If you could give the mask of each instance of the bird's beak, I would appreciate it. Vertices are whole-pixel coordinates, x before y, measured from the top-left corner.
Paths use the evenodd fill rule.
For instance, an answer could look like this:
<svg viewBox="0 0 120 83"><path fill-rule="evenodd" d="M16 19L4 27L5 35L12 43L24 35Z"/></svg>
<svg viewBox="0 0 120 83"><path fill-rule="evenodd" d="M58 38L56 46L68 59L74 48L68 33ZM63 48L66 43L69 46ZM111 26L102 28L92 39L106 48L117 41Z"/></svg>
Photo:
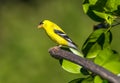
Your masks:
<svg viewBox="0 0 120 83"><path fill-rule="evenodd" d="M43 24L39 24L38 27L38 28L42 28L43 26Z"/></svg>
<svg viewBox="0 0 120 83"><path fill-rule="evenodd" d="M42 20L38 26L38 28L42 28L43 27L43 23Z"/></svg>

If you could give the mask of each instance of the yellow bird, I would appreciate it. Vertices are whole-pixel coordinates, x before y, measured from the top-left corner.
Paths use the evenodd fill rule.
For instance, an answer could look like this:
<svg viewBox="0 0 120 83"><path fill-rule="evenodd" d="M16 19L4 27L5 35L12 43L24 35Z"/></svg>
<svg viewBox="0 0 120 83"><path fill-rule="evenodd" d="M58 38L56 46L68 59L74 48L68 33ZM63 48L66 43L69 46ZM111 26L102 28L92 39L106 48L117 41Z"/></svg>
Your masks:
<svg viewBox="0 0 120 83"><path fill-rule="evenodd" d="M38 28L43 28L46 32L49 37L59 45L62 46L60 45L65 46L71 47L77 49L77 46L67 35L59 26L52 22L48 20L44 20L41 22L40 23L38 26Z"/></svg>
<svg viewBox="0 0 120 83"><path fill-rule="evenodd" d="M38 26L38 28L43 28L46 32L48 36L60 46L68 46L69 48L68 49L73 53L79 56L83 57L83 56L78 50L77 46L67 35L59 26L52 22L48 20L44 20L41 22L40 23ZM80 66L69 61L63 59L62 63L61 67L62 65L62 68L69 72L74 73L80 73L81 66Z"/></svg>

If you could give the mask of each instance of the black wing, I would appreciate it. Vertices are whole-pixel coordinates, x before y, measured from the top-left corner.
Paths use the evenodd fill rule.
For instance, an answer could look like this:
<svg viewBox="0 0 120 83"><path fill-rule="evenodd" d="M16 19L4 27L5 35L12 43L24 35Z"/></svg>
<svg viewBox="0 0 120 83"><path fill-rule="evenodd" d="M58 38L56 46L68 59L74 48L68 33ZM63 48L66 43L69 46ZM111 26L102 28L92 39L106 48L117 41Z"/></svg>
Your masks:
<svg viewBox="0 0 120 83"><path fill-rule="evenodd" d="M54 32L65 39L66 40L77 47L77 46L67 35L63 32L59 30L54 29Z"/></svg>

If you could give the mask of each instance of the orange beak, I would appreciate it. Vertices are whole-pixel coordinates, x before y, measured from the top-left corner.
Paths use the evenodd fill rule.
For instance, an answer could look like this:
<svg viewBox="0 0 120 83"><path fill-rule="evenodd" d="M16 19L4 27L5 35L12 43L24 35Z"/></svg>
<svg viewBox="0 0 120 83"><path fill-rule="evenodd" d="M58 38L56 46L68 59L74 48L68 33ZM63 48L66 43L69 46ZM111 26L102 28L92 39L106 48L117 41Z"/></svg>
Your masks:
<svg viewBox="0 0 120 83"><path fill-rule="evenodd" d="M43 26L43 22L40 22L39 26L38 24L38 28L42 28Z"/></svg>
<svg viewBox="0 0 120 83"><path fill-rule="evenodd" d="M39 24L38 27L38 28L42 28L43 26L43 24Z"/></svg>

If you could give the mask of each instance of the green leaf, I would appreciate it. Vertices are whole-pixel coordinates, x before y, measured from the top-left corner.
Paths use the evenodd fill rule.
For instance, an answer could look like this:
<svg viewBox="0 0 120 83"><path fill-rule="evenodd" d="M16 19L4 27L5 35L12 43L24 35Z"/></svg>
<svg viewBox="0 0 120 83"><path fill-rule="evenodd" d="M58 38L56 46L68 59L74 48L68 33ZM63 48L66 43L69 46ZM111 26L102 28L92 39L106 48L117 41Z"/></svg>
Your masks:
<svg viewBox="0 0 120 83"><path fill-rule="evenodd" d="M96 58L94 60L95 63L100 65L101 66L102 66L111 58L113 54L112 50L108 48L104 48L104 49L100 51L100 52Z"/></svg>
<svg viewBox="0 0 120 83"><path fill-rule="evenodd" d="M108 0L106 3L105 10L109 12L112 12L118 10L118 6L120 6L120 0Z"/></svg>
<svg viewBox="0 0 120 83"><path fill-rule="evenodd" d="M94 78L92 76L88 76L90 77L84 79L81 83L94 83Z"/></svg>
<svg viewBox="0 0 120 83"><path fill-rule="evenodd" d="M80 83L86 78L79 78L75 79L69 82L70 83Z"/></svg>
<svg viewBox="0 0 120 83"><path fill-rule="evenodd" d="M120 73L120 56L118 54L114 54L114 53L111 49L107 48L104 48L98 55L94 60L95 63L100 65L101 66L102 66L107 69L113 73L117 75L118 74Z"/></svg>
<svg viewBox="0 0 120 83"><path fill-rule="evenodd" d="M120 74L120 61L116 61L112 60L113 61L110 61L104 65L102 66L105 68L117 75L118 74ZM120 57L119 56L119 58L120 58Z"/></svg>
<svg viewBox="0 0 120 83"><path fill-rule="evenodd" d="M94 81L94 83L103 83L103 81L99 76L95 76Z"/></svg>
<svg viewBox="0 0 120 83"><path fill-rule="evenodd" d="M91 18L96 21L100 22L104 22L102 21L106 20L96 15L93 11L94 9L94 11L103 12L104 11L104 7L107 0L84 0L83 5L83 9L86 14Z"/></svg>
<svg viewBox="0 0 120 83"><path fill-rule="evenodd" d="M105 68L117 75L118 74L120 74L120 56L116 54L113 54L103 66Z"/></svg>
<svg viewBox="0 0 120 83"><path fill-rule="evenodd" d="M93 10L94 13L101 18L106 20L107 23L111 25L115 19L115 17L111 15L104 12L100 12Z"/></svg>
<svg viewBox="0 0 120 83"><path fill-rule="evenodd" d="M81 73L80 70L82 67L78 65L67 60L63 60L65 59L61 60L60 61L61 65L63 69L71 73L77 73L75 74L80 73ZM62 48L62 49L67 50L79 56L83 57L83 55L77 50L73 48L65 48L67 49Z"/></svg>
<svg viewBox="0 0 120 83"><path fill-rule="evenodd" d="M70 83L94 83L94 79L93 81L94 78L91 76L89 76L87 77L75 79L69 82Z"/></svg>
<svg viewBox="0 0 120 83"><path fill-rule="evenodd" d="M97 75L93 77L94 76L89 75L89 76L81 78L78 78L71 81L68 83L109 83L107 80L103 79L99 76Z"/></svg>
<svg viewBox="0 0 120 83"><path fill-rule="evenodd" d="M84 0L83 5L83 9L86 14L92 19L99 22L103 22L106 21L107 23L112 24L113 20L115 20L116 16L116 15L120 15L120 0Z"/></svg>
<svg viewBox="0 0 120 83"><path fill-rule="evenodd" d="M98 75L94 77L94 83L108 83L108 81L106 80L101 79Z"/></svg>
<svg viewBox="0 0 120 83"><path fill-rule="evenodd" d="M112 36L110 31L107 31L107 29L99 29L95 31L88 37L88 38L85 42L83 46L82 47L82 52L84 53L85 57L90 58L95 58L103 48L108 47L109 47L110 42L111 44Z"/></svg>
<svg viewBox="0 0 120 83"><path fill-rule="evenodd" d="M62 64L62 68L67 71L71 73L77 73L75 74L80 73L80 70L82 67L76 64L66 60L63 60L61 66Z"/></svg>

